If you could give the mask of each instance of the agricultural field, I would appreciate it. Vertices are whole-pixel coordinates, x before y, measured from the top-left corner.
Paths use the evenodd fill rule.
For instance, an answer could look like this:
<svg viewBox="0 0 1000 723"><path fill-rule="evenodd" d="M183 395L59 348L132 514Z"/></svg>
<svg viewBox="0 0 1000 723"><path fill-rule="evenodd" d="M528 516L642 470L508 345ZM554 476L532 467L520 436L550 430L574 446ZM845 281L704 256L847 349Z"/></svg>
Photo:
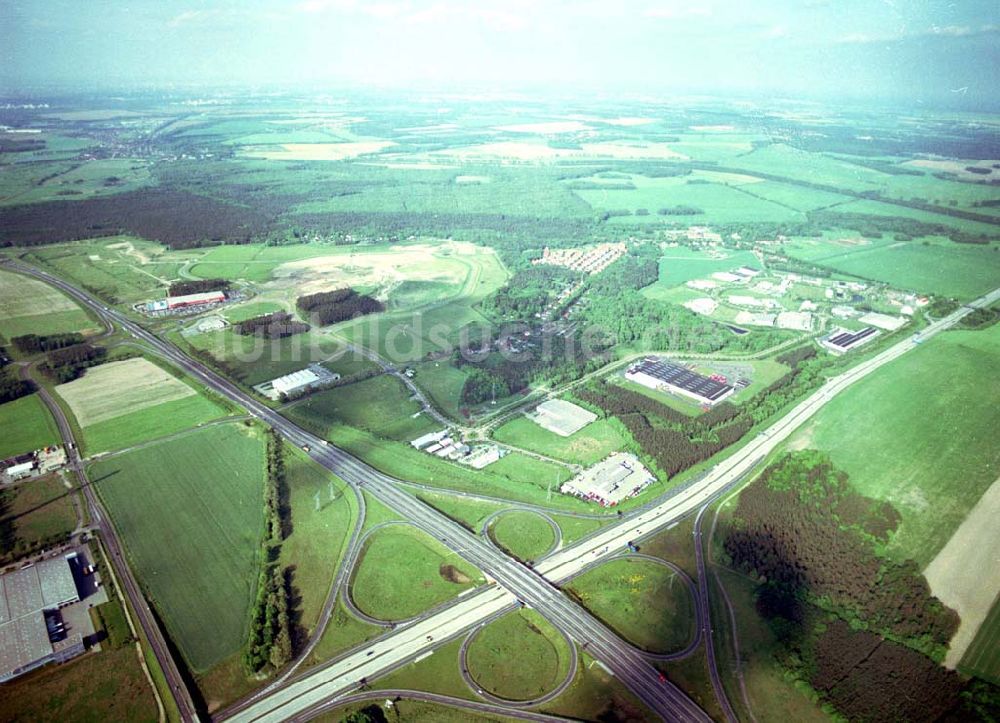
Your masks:
<svg viewBox="0 0 1000 723"><path fill-rule="evenodd" d="M87 369L82 377L56 387L56 392L66 401L83 432L85 449L91 454L122 448L154 438L166 436L226 415L226 411L168 372L144 358L133 358L116 362L111 362Z"/></svg>
<svg viewBox="0 0 1000 723"><path fill-rule="evenodd" d="M422 405L413 399L409 391L399 379L390 375L384 374L366 380L316 393L293 405L287 412L290 417L314 428L328 430L335 425L347 425L364 429L380 437L406 442L441 427L439 423L421 413Z"/></svg>
<svg viewBox="0 0 1000 723"><path fill-rule="evenodd" d="M632 176L628 182L633 188L621 186L573 191L596 210L605 212L628 211L628 215L612 216L611 221L618 224L662 223L664 218L692 224L744 222L779 222L804 220L804 213L783 204L753 194L753 179L733 183L731 179L715 175L715 179L692 177L648 178L643 176ZM661 208L689 207L692 213L665 216L658 213ZM691 183L692 178L699 182Z"/></svg>
<svg viewBox="0 0 1000 723"><path fill-rule="evenodd" d="M960 671L971 675L975 675L991 682L996 685L1000 685L1000 599L994 601L989 613L980 627L978 633L965 653L958 666Z"/></svg>
<svg viewBox="0 0 1000 723"><path fill-rule="evenodd" d="M491 524L489 531L490 538L499 546L510 554L523 561L534 561L552 549L556 542L555 532L545 519L534 513L514 510L501 515Z"/></svg>
<svg viewBox="0 0 1000 723"><path fill-rule="evenodd" d="M855 247L850 251L831 246L829 255L820 255L815 247L800 253L798 246L789 246L789 253L844 273L889 284L895 287L922 293L940 294L970 300L994 288L1000 275L1000 253L995 252L992 246L975 246L954 244L948 241L930 243L901 241L892 243L883 242Z"/></svg>
<svg viewBox="0 0 1000 723"><path fill-rule="evenodd" d="M978 331L947 331L834 397L807 426L797 432L789 442L790 449L814 448L829 452L835 464L849 473L853 485L864 495L890 501L903 518L887 549L894 558L913 558L922 569L934 558L989 486L1000 476L1000 452L990 436L1000 423L996 401L1000 396L1000 384L995 373L997 356L1000 352L1000 327L994 326Z"/></svg>
<svg viewBox="0 0 1000 723"><path fill-rule="evenodd" d="M72 497L73 491L57 473L42 478L30 480L0 492L0 563L8 562L55 541L65 539L78 527L77 510Z"/></svg>
<svg viewBox="0 0 1000 723"><path fill-rule="evenodd" d="M670 568L647 559L627 557L619 560L612 560L584 573L570 582L568 589L575 598L596 616L633 644L650 652L665 653L681 650L693 638L695 619L694 602L692 594L683 578Z"/></svg>
<svg viewBox="0 0 1000 723"><path fill-rule="evenodd" d="M352 576L350 593L356 605L365 613L380 620L390 621L408 619L483 582L482 575L461 558L424 533L405 525L393 525L376 531L367 541Z"/></svg>
<svg viewBox="0 0 1000 723"><path fill-rule="evenodd" d="M588 465L594 464L614 452L622 449L630 443L630 434L612 419L598 419L568 437L563 437L543 428L525 416L519 416L499 427L494 433L493 438L500 442L546 455L558 459L577 464Z"/></svg>
<svg viewBox="0 0 1000 723"><path fill-rule="evenodd" d="M193 671L201 673L234 653L244 644L256 579L260 539L263 532L264 444L258 429L235 423L204 428L184 437L156 443L88 466L88 473L104 503L121 538L140 583L157 608L171 638Z"/></svg>
<svg viewBox="0 0 1000 723"><path fill-rule="evenodd" d="M144 673L135 646L129 645L80 657L61 665L50 665L3 685L4 695L0 697L0 718L11 721L20 720L128 721L138 723L155 723L158 719L158 710L154 694Z"/></svg>
<svg viewBox="0 0 1000 723"><path fill-rule="evenodd" d="M553 626L533 610L520 609L504 616L477 632L467 651L468 674L485 690L499 697L511 700L530 700L551 691L567 676L570 653L567 643Z"/></svg>
<svg viewBox="0 0 1000 723"><path fill-rule="evenodd" d="M40 335L68 332L94 332L99 326L77 304L54 288L38 280L10 272L0 270L0 333L9 340L14 337L32 333Z"/></svg>
<svg viewBox="0 0 1000 723"><path fill-rule="evenodd" d="M48 410L37 393L0 405L0 459L36 450L46 446L61 443L58 429Z"/></svg>

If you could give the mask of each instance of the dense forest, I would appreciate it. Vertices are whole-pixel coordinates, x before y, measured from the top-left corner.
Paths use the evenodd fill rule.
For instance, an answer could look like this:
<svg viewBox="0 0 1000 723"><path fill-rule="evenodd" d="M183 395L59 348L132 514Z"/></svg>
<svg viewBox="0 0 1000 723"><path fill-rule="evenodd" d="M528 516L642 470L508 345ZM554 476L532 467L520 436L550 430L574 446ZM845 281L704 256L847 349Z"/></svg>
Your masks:
<svg viewBox="0 0 1000 723"><path fill-rule="evenodd" d="M581 275L568 269L552 265L533 265L516 272L504 286L482 301L482 311L489 317L503 321L527 321L542 313L548 304L554 300L557 293L578 279Z"/></svg>
<svg viewBox="0 0 1000 723"><path fill-rule="evenodd" d="M926 581L912 562L898 563L878 553L895 529L900 517L891 505L861 495L852 488L846 474L835 468L824 454L809 450L787 454L762 472L759 478L742 492L724 541L724 551L735 567L759 579L756 597L757 609L783 645L777 657L790 674L808 682L821 698L849 720L918 721L991 719L983 711L998 712L1000 690L981 681L964 682L959 675L940 666L931 655L939 655L957 627L958 616L930 594Z"/></svg>
<svg viewBox="0 0 1000 723"><path fill-rule="evenodd" d="M302 314L320 326L325 326L365 315L384 311L385 307L380 301L349 288L342 288L331 291L318 293L299 297L296 303L297 307Z"/></svg>
<svg viewBox="0 0 1000 723"><path fill-rule="evenodd" d="M82 343L85 339L80 333L72 332L39 336L35 334L28 334L12 338L12 343L21 353L30 354L55 350Z"/></svg>
<svg viewBox="0 0 1000 723"><path fill-rule="evenodd" d="M44 373L60 384L77 379L85 368L101 363L107 354L107 349L87 343L83 343L53 350L47 354L46 359L39 367Z"/></svg>
<svg viewBox="0 0 1000 723"><path fill-rule="evenodd" d="M252 335L272 339L277 339L305 332L311 328L309 324L295 320L289 312L274 312L272 313L253 317L233 325L234 332L243 335Z"/></svg>
<svg viewBox="0 0 1000 723"><path fill-rule="evenodd" d="M958 624L958 615L931 596L927 583L913 562L897 563L876 554L876 546L887 543L900 518L891 505L859 495L850 487L846 473L836 470L826 456L818 452L805 451L784 457L766 469L755 483L741 493L733 525L725 541L725 550L736 568L752 573L786 594L808 600L849 622L911 644L929 655L946 647Z"/></svg>

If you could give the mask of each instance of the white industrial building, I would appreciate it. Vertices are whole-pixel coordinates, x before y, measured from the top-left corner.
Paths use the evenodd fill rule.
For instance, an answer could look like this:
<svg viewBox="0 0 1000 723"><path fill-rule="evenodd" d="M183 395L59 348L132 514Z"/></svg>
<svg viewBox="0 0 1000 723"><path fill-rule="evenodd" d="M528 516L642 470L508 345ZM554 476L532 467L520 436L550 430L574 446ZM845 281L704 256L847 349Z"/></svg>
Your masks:
<svg viewBox="0 0 1000 723"><path fill-rule="evenodd" d="M619 452L612 455L563 484L560 488L561 493L577 496L587 501L594 501L606 507L616 505L625 500L638 494L647 486L655 481L655 477L646 469L635 455Z"/></svg>
<svg viewBox="0 0 1000 723"><path fill-rule="evenodd" d="M63 557L51 558L0 576L0 682L10 680L49 662L63 662L85 651L81 630L65 630L57 610L80 600L70 563L76 556L74 552Z"/></svg>

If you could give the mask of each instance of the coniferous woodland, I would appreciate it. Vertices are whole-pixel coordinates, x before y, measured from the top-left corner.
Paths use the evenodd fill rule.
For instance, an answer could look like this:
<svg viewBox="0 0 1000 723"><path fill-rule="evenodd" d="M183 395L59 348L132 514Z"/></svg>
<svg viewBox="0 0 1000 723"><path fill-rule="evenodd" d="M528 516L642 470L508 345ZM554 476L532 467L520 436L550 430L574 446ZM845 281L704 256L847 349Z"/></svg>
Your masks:
<svg viewBox="0 0 1000 723"><path fill-rule="evenodd" d="M107 355L107 350L103 347L95 346L89 343L81 343L66 347L54 349L48 353L46 359L39 367L48 376L59 383L63 383L77 379L85 368L101 363Z"/></svg>
<svg viewBox="0 0 1000 723"><path fill-rule="evenodd" d="M84 342L84 338L80 333L72 332L39 336L34 334L28 334L12 338L12 343L21 353L30 354L55 350Z"/></svg>
<svg viewBox="0 0 1000 723"><path fill-rule="evenodd" d="M257 316L235 324L233 328L236 333L243 335L252 335L272 339L279 339L308 331L311 327L306 323L297 321L288 312L274 312L274 313Z"/></svg>
<svg viewBox="0 0 1000 723"><path fill-rule="evenodd" d="M297 307L303 315L315 320L318 325L325 326L369 314L384 311L385 307L380 301L364 294L360 294L349 288L342 288L327 292L322 292L301 297L297 301Z"/></svg>
<svg viewBox="0 0 1000 723"><path fill-rule="evenodd" d="M757 578L756 607L783 645L778 660L792 675L808 683L822 699L848 720L893 721L920 721L988 719L1000 711L999 689L976 680L966 684L959 675L936 662L958 625L958 615L931 595L926 582L913 561L897 562L880 553L900 520L892 505L863 496L851 487L846 473L836 469L824 453L808 450L786 455L767 468L754 483L743 491L723 543L730 565Z"/></svg>

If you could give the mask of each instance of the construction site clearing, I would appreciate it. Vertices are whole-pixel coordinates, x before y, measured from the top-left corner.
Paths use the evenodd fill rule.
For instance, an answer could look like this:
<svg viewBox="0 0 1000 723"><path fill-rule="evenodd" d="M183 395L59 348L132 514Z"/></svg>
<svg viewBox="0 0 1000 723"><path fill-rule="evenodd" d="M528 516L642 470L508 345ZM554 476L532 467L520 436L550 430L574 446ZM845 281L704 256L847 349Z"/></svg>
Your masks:
<svg viewBox="0 0 1000 723"><path fill-rule="evenodd" d="M539 404L534 411L525 415L542 428L564 437L568 437L597 419L597 415L577 405L564 400L554 399Z"/></svg>
<svg viewBox="0 0 1000 723"><path fill-rule="evenodd" d="M560 487L562 493L579 497L586 501L596 502L605 507L615 506L625 500L638 494L656 479L642 464L633 453L617 452L575 476Z"/></svg>

